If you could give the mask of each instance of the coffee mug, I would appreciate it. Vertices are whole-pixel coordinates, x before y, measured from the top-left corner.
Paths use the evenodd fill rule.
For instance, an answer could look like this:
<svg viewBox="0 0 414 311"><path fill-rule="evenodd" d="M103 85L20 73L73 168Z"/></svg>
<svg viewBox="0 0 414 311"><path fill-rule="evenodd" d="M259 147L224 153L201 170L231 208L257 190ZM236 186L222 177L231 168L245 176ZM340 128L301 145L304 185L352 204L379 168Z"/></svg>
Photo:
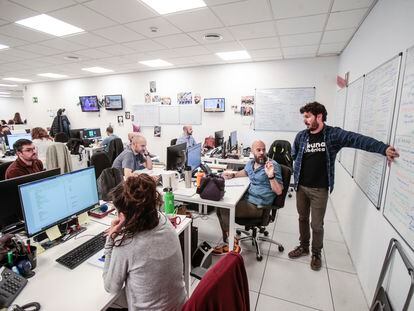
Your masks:
<svg viewBox="0 0 414 311"><path fill-rule="evenodd" d="M181 222L181 218L178 216L173 217L169 218L170 221L174 227L175 229Z"/></svg>
<svg viewBox="0 0 414 311"><path fill-rule="evenodd" d="M179 173L175 171L166 171L161 174L163 188L172 188L172 190L176 190L178 186L178 182L180 177Z"/></svg>

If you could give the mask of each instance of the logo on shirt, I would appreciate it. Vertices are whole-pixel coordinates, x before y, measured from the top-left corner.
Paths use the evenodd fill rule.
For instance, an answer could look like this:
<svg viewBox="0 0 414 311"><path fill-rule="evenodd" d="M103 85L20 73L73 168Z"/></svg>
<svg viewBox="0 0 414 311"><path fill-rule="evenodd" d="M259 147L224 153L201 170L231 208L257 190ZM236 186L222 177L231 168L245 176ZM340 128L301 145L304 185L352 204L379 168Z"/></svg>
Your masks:
<svg viewBox="0 0 414 311"><path fill-rule="evenodd" d="M326 148L326 143L324 142L318 142L314 143L307 143L307 147L305 151L305 153L325 152Z"/></svg>

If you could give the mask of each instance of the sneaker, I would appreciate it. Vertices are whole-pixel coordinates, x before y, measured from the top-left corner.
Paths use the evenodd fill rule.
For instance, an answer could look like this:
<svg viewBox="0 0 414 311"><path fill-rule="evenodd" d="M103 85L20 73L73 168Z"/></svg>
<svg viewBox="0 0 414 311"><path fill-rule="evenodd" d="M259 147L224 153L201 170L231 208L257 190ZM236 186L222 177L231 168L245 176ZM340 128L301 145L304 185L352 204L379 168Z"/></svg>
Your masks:
<svg viewBox="0 0 414 311"><path fill-rule="evenodd" d="M228 244L223 244L216 246L213 250L213 254L216 255L224 255L228 253L229 252L229 248ZM237 253L241 253L241 248L238 242L239 241L235 239L234 244L233 252Z"/></svg>
<svg viewBox="0 0 414 311"><path fill-rule="evenodd" d="M321 258L321 254L319 253L315 253L312 255L311 264L310 262L311 269L315 271L319 271L321 269L322 263Z"/></svg>
<svg viewBox="0 0 414 311"><path fill-rule="evenodd" d="M309 255L309 248L298 245L295 249L288 253L288 257L292 259L299 258L297 257L305 256Z"/></svg>

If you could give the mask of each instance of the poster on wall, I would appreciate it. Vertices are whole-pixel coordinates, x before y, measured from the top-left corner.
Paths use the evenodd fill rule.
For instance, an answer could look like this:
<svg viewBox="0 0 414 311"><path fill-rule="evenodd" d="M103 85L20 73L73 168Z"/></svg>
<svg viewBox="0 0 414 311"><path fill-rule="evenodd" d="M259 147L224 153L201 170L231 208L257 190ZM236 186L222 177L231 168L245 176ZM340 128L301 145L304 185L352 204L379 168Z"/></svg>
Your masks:
<svg viewBox="0 0 414 311"><path fill-rule="evenodd" d="M161 105L171 105L171 98L169 97L161 97Z"/></svg>
<svg viewBox="0 0 414 311"><path fill-rule="evenodd" d="M154 126L154 137L161 137L161 126Z"/></svg>
<svg viewBox="0 0 414 311"><path fill-rule="evenodd" d="M141 132L141 128L140 125L133 123L132 126L132 131L135 132Z"/></svg>
<svg viewBox="0 0 414 311"><path fill-rule="evenodd" d="M126 111L125 114L125 119L128 120L131 118L130 112L128 111Z"/></svg>
<svg viewBox="0 0 414 311"><path fill-rule="evenodd" d="M242 96L241 99L241 105L240 114L243 116L253 116L254 98L254 96Z"/></svg>
<svg viewBox="0 0 414 311"><path fill-rule="evenodd" d="M194 104L199 104L201 101L201 95L197 93L194 95Z"/></svg>
<svg viewBox="0 0 414 311"><path fill-rule="evenodd" d="M134 122L135 118L135 116L133 115L131 115L131 121Z"/></svg>
<svg viewBox="0 0 414 311"><path fill-rule="evenodd" d="M156 81L150 81L150 93L155 93L156 91Z"/></svg>
<svg viewBox="0 0 414 311"><path fill-rule="evenodd" d="M125 125L124 124L123 116L117 116L118 125L121 126Z"/></svg>
<svg viewBox="0 0 414 311"><path fill-rule="evenodd" d="M144 102L147 103L151 103L151 97L150 93L146 93L148 92L144 93Z"/></svg>
<svg viewBox="0 0 414 311"><path fill-rule="evenodd" d="M152 103L160 103L161 101L161 97L158 95L153 94L152 99Z"/></svg>
<svg viewBox="0 0 414 311"><path fill-rule="evenodd" d="M177 94L177 103L180 105L187 105L192 104L192 93L190 92L181 92Z"/></svg>

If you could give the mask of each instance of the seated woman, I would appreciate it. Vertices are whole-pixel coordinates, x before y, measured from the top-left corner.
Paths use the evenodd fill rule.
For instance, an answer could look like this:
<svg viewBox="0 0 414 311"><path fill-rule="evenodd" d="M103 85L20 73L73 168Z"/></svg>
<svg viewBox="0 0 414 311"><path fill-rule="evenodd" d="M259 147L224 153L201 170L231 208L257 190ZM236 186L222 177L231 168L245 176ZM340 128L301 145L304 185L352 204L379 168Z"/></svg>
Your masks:
<svg viewBox="0 0 414 311"><path fill-rule="evenodd" d="M54 143L52 139L48 134L46 130L40 127L36 127L31 130L32 141L36 148L37 148L38 158L44 163L46 162L46 158L47 148Z"/></svg>
<svg viewBox="0 0 414 311"><path fill-rule="evenodd" d="M138 310L180 310L186 299L186 294L183 277L183 260L178 236L168 219L157 211L162 203L161 196L157 191L155 181L145 173L137 176L132 176L115 188L111 193L114 204L118 211L119 215L117 219L113 220L109 230L105 250L105 263L103 276L105 290L112 293L117 293L123 288L124 284L129 311Z"/></svg>

